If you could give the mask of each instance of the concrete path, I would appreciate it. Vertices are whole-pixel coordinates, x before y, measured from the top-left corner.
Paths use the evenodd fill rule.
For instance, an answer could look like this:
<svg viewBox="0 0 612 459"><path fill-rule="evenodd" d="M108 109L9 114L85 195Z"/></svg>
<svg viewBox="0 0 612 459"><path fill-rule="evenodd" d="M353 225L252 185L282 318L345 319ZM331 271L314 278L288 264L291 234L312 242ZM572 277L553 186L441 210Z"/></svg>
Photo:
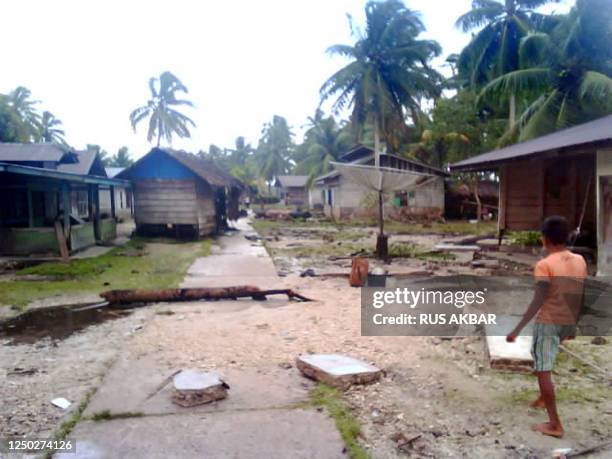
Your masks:
<svg viewBox="0 0 612 459"><path fill-rule="evenodd" d="M76 454L54 455L65 459L140 458L345 458L343 443L332 419L326 414L309 405L309 392L313 384L303 378L295 368L284 369L276 365L240 368L214 368L230 386L228 398L211 404L186 409L170 402L171 383L163 385L169 375L182 368L165 367L160 356L171 350L174 330L165 325L171 322L160 320L142 330L145 336L153 327L155 336L164 336L163 343L145 353L139 351L137 340L129 342L120 357L110 369L70 437L77 441ZM250 284L265 288L281 284L271 260L261 244L248 241L243 235L253 231L246 221L240 221L240 230L219 238L212 255L195 261L182 286L217 286ZM242 301L221 301L212 303L190 303L191 307L201 308L203 321L213 320L205 311L214 304L215 309L228 308L237 319L244 312L235 306ZM274 307L270 301L281 307L285 299L265 301L267 307ZM231 348L231 335L226 344ZM249 311L257 311L255 304ZM106 419L94 421L96 417Z"/></svg>

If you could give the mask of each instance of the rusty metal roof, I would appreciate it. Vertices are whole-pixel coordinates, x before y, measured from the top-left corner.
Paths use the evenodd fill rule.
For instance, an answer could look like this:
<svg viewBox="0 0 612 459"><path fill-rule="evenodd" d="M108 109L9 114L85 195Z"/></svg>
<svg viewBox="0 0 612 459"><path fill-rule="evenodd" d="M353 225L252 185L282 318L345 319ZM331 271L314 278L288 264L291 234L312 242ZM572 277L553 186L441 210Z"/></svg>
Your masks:
<svg viewBox="0 0 612 459"><path fill-rule="evenodd" d="M521 158L528 158L535 155L556 151L561 152L574 149L578 147L590 146L612 141L612 114L589 122L516 144L476 156L450 165L450 171L479 170L496 167L500 164Z"/></svg>

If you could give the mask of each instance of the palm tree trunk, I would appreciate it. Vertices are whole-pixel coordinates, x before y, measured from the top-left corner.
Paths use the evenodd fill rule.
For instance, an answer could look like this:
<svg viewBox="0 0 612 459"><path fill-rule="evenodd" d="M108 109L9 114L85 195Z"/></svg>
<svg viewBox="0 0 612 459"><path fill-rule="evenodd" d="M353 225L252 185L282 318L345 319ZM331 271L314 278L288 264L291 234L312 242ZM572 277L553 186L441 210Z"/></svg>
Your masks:
<svg viewBox="0 0 612 459"><path fill-rule="evenodd" d="M377 238L376 253L378 258L382 259L386 259L388 255L388 245L387 238L384 234L383 195L382 190L379 189L378 194L378 213L379 233ZM375 143L374 147L375 159L375 167L380 169L380 140L379 129L376 116L374 119L374 137Z"/></svg>

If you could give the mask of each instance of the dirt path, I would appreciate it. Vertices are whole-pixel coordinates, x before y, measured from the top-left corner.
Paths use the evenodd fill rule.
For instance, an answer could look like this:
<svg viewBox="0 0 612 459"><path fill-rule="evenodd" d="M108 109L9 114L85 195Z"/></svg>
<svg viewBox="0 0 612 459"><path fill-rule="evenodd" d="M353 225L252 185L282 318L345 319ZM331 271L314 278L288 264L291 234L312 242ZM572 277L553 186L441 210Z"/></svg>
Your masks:
<svg viewBox="0 0 612 459"><path fill-rule="evenodd" d="M288 344L294 349L300 322L293 315L303 304L291 304L285 299L271 299L265 302L243 301L198 302L154 307L175 314L158 314L149 322L140 336L130 341L94 396L84 414L85 418L105 416L105 422L86 420L79 423L71 435L79 444L76 457L117 458L166 458L172 450L172 457L259 457L280 458L343 457L343 444L331 418L308 403L312 383L303 379L295 370L281 368L278 364L291 362L297 353L295 349L279 358L278 351ZM252 284L262 287L280 286L281 280L264 248L242 237L250 228L242 221L241 231L219 239L219 246L211 256L196 260L185 279L184 286L214 286ZM231 387L228 399L195 408L182 408L170 403L170 384L158 391L159 383L178 369L215 369ZM280 333L274 332L270 324L284 324L286 328Z"/></svg>

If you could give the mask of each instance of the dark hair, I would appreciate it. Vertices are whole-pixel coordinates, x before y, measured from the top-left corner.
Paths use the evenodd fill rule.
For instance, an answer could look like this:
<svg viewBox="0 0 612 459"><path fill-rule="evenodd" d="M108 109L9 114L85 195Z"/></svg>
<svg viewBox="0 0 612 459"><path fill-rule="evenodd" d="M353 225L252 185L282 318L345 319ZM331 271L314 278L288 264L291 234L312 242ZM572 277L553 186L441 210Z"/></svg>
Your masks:
<svg viewBox="0 0 612 459"><path fill-rule="evenodd" d="M552 216L547 218L546 218L541 227L541 232L552 244L559 245L566 244L569 236L569 226L566 218L559 216Z"/></svg>

